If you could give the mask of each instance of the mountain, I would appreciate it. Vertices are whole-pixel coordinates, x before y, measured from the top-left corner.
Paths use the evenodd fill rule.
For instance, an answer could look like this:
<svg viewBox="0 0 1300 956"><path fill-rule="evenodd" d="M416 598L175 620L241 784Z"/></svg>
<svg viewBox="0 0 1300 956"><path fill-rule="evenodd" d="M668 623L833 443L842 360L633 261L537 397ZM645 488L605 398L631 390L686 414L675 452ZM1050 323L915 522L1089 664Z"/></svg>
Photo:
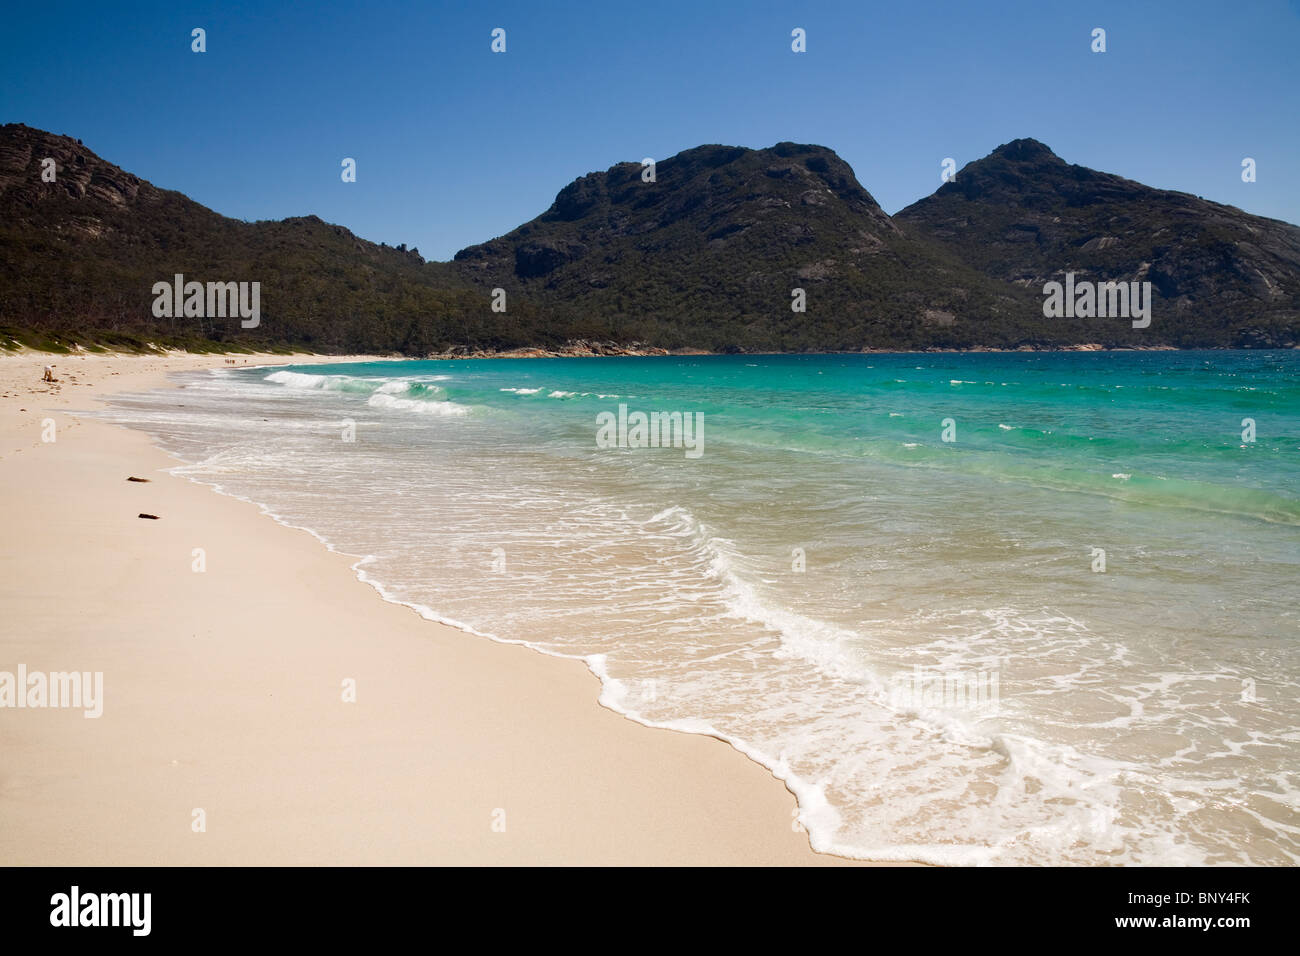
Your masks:
<svg viewBox="0 0 1300 956"><path fill-rule="evenodd" d="M52 347L71 341L130 347L152 340L194 348L291 346L322 351L400 350L416 355L457 341L483 347L518 345L540 336L538 316L524 304L511 316L494 316L487 296L456 277L446 264L426 263L416 252L374 244L312 216L256 224L224 217L176 192L159 189L95 155L78 140L11 123L0 128L0 304L0 332L14 339ZM154 318L152 284L171 280L176 272L196 281L260 281L262 321L256 329L243 329L236 319ZM44 158L54 159L55 182L44 182L41 176Z"/></svg>
<svg viewBox="0 0 1300 956"><path fill-rule="evenodd" d="M450 263L426 262L416 250L371 243L313 216L251 223L224 217L178 193L158 188L97 156L79 141L15 123L0 126L0 342L141 347L148 342L198 348L298 348L411 354L538 349L605 355L635 348L771 351L1063 346L1078 343L1272 346L1295 342L1300 303L1300 229L1065 163L1034 140L1018 140L960 171L956 180L891 219L833 150L783 142L767 149L703 145L658 162L651 175L628 162L581 177L561 190L548 211L504 236L461 250ZM1150 329L1107 318L1043 318L1042 283L1067 271L1085 278L1150 280L1158 295ZM178 274L198 282L260 282L261 324L248 330L235 318L155 318L153 286ZM506 292L506 312L491 308L497 288ZM806 309L791 308L800 289ZM43 180L51 159L56 179Z"/></svg>
<svg viewBox="0 0 1300 956"><path fill-rule="evenodd" d="M600 334L615 339L631 336L662 345L782 351L809 349L856 350L868 345L906 348L1016 342L1033 333L1035 297L961 264L955 255L902 233L834 152L821 146L781 143L766 150L713 145L690 149L655 164L652 182L639 163L624 163L581 177L560 191L549 210L503 237L458 251L454 261L462 276L484 288L497 287L536 303L561 324L594 315L607 324ZM807 311L792 310L795 289L803 289Z"/></svg>
<svg viewBox="0 0 1300 956"><path fill-rule="evenodd" d="M1148 329L1125 331L1122 323L1114 323L1114 339L1132 342L1157 341L1186 346L1300 345L1300 228L1183 193L1156 189L1114 175L1067 163L1034 139L1018 139L967 165L933 194L898 212L894 218L906 231L945 248L964 263L988 275L1041 292L1043 284L1074 271L1077 280L1152 282L1152 324Z"/></svg>

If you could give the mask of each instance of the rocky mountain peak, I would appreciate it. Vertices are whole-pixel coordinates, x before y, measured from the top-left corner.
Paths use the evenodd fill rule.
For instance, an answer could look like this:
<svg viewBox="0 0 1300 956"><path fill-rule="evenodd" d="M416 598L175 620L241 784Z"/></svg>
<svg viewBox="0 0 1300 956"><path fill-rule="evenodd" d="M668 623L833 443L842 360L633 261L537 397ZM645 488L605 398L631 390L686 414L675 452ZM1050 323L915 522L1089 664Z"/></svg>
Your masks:
<svg viewBox="0 0 1300 956"><path fill-rule="evenodd" d="M999 146L991 152L989 158L1000 158L1015 162L1039 163L1045 162L1065 164L1047 145L1035 139L1029 138L1021 138Z"/></svg>

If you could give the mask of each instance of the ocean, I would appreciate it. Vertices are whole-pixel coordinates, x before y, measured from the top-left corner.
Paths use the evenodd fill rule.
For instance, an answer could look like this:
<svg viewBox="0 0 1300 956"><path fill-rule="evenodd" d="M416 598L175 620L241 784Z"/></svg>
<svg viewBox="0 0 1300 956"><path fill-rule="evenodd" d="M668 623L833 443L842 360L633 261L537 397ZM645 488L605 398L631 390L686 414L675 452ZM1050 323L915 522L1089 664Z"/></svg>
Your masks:
<svg viewBox="0 0 1300 956"><path fill-rule="evenodd" d="M716 735L772 769L798 796L797 819L816 849L861 858L959 864L1296 864L1300 847L1300 352L963 353L426 361L225 369L176 376L183 389L116 397L108 418L146 431L183 462L175 472L251 501L357 559L356 572L390 600L483 635L582 660L602 679L601 703L643 723Z"/></svg>

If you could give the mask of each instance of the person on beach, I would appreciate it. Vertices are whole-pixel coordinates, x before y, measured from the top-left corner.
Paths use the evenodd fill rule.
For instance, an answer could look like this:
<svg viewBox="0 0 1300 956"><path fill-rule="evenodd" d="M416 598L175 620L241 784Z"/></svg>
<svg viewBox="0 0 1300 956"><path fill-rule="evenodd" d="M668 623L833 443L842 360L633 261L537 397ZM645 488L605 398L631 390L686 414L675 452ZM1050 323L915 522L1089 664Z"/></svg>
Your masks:
<svg viewBox="0 0 1300 956"><path fill-rule="evenodd" d="M46 365L44 368L43 382L57 382L58 380L53 373L54 365Z"/></svg>

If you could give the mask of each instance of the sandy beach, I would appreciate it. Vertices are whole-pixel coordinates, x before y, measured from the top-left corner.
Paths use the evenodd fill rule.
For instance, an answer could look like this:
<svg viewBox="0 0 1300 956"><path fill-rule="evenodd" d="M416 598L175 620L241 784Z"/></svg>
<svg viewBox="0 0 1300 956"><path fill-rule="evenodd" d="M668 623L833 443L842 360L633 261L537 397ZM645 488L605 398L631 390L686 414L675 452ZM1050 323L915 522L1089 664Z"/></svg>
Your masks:
<svg viewBox="0 0 1300 956"><path fill-rule="evenodd" d="M643 727L598 705L599 681L583 666L425 621L356 579L350 557L330 552L309 534L280 525L253 506L166 472L175 462L140 433L82 416L106 394L164 386L171 371L224 365L224 356L50 356L28 353L0 357L0 504L6 544L0 557L0 672L103 672L102 716L88 719L81 709L0 708L0 862L24 865L442 864L833 864L847 861L814 853L795 822L795 798L772 774L719 740ZM285 362L284 356L239 356L240 365ZM39 381L48 362L56 363L57 386ZM195 549L202 549L205 570L195 572Z"/></svg>

